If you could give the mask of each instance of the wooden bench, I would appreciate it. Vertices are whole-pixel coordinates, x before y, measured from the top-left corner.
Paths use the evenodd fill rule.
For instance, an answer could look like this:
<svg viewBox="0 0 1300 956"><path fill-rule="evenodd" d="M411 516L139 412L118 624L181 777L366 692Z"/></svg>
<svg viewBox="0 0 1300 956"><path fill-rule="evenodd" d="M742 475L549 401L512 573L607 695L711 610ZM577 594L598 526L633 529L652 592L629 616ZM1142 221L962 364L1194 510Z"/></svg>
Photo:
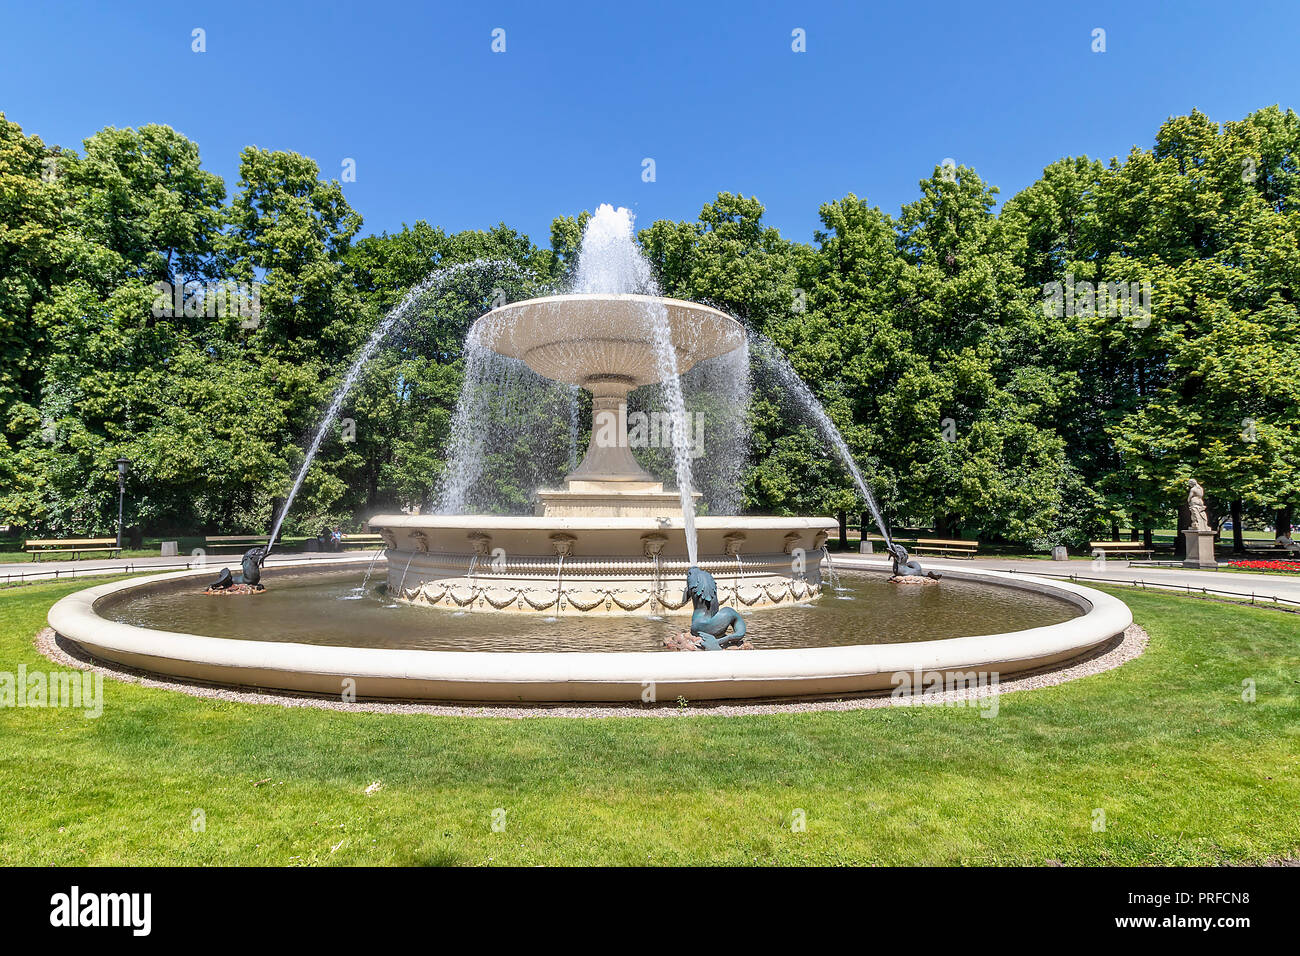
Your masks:
<svg viewBox="0 0 1300 956"><path fill-rule="evenodd" d="M979 545L978 541L943 539L922 539L918 538L912 550L916 553L933 553L953 557L961 557L972 559L976 556Z"/></svg>
<svg viewBox="0 0 1300 956"><path fill-rule="evenodd" d="M1286 548L1265 542L1248 540L1243 543L1242 554L1253 557L1272 558L1288 557L1293 558L1300 556L1297 552L1288 551ZM1229 538L1222 542L1222 546L1230 553L1237 553L1232 550L1231 538Z"/></svg>
<svg viewBox="0 0 1300 956"><path fill-rule="evenodd" d="M963 540L893 537L893 541L904 546L910 553L932 553L956 557L975 558L980 542ZM884 545L884 539L877 535L869 535L868 540L874 545Z"/></svg>
<svg viewBox="0 0 1300 956"><path fill-rule="evenodd" d="M209 551L228 548L232 548L245 551L254 547L267 545L269 541L269 535L236 535L232 536L205 536L205 549Z"/></svg>
<svg viewBox="0 0 1300 956"><path fill-rule="evenodd" d="M892 539L894 543L901 544L910 551L913 550L916 544L916 539L899 537L895 536ZM884 546L884 538L875 534L870 534L867 539L873 546Z"/></svg>
<svg viewBox="0 0 1300 956"><path fill-rule="evenodd" d="M341 547L346 548L351 546L362 547L384 547L384 542L382 535L377 533L357 533L353 534L345 533L341 535Z"/></svg>
<svg viewBox="0 0 1300 956"><path fill-rule="evenodd" d="M1149 559L1154 553L1154 549L1144 548L1138 542L1114 541L1090 541L1091 552L1095 555L1098 551L1106 557L1113 555L1118 557L1125 556L1144 556Z"/></svg>
<svg viewBox="0 0 1300 956"><path fill-rule="evenodd" d="M120 552L121 548L117 544L115 538L96 538L94 539L29 539L25 541L25 550L33 555L33 560L39 562L41 555L62 554L72 554L75 558L83 553L98 552L108 552L111 556Z"/></svg>

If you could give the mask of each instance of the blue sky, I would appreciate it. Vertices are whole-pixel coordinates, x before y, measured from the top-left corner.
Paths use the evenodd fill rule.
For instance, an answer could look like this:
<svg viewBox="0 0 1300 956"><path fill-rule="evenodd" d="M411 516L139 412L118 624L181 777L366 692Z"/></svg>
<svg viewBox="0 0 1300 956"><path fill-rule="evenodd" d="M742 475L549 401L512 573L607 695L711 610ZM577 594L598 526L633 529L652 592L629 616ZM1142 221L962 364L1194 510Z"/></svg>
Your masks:
<svg viewBox="0 0 1300 956"><path fill-rule="evenodd" d="M1198 108L1221 122L1273 103L1296 108L1300 99L1300 19L1295 2L897 3L468 3L461 5L410 2L34 3L5 0L0 20L0 109L31 134L80 149L81 140L104 126L172 125L199 144L204 164L235 188L239 150L249 143L315 157L326 177L339 178L345 157L356 160L356 180L343 185L368 234L423 219L451 230L488 227L502 220L546 244L551 218L609 202L636 210L641 228L658 218L691 219L721 190L759 196L769 220L791 239L811 240L820 203L854 192L892 213L917 195L917 182L947 157L973 167L1007 197L1035 180L1044 165L1065 155L1122 156L1133 145L1148 146L1163 119ZM791 52L791 31L806 30L807 53ZM191 52L193 28L206 30L206 53ZM1106 53L1092 53L1092 30L1106 30ZM491 52L494 28L506 30L506 53ZM642 159L655 159L656 182L642 182Z"/></svg>

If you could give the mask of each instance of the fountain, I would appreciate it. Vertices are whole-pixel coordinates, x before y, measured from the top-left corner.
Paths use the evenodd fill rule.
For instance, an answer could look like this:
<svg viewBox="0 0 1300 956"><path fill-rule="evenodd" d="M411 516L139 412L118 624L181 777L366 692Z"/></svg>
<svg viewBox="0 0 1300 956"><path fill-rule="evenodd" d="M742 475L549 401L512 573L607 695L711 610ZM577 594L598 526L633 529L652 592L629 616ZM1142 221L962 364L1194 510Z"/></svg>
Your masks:
<svg viewBox="0 0 1300 956"><path fill-rule="evenodd" d="M398 600L425 606L488 612L545 613L554 604L584 615L689 613L683 594L688 568L728 573L719 601L737 610L808 601L821 594L820 558L834 519L711 515L699 517L686 436L691 434L679 378L698 364L746 348L746 331L734 318L707 306L657 295L648 267L634 241L629 213L603 205L587 226L574 285L577 291L502 305L478 319L468 333L473 348L520 361L543 378L590 392L593 424L585 458L564 477L563 488L538 488L534 516L496 516L479 514L375 515L368 525L383 536L389 552L389 593ZM634 389L655 385L664 389L676 489L670 490L635 459L628 429L628 395ZM464 434L477 426L463 410L482 387L470 375L456 427L462 431L456 446L463 459L482 454L482 442ZM476 461L452 462L453 511L462 504L467 475L476 473ZM465 570L476 562L481 567L468 584ZM564 585L556 584L563 565Z"/></svg>
<svg viewBox="0 0 1300 956"><path fill-rule="evenodd" d="M195 589L204 568L99 585L64 597L48 613L55 632L101 662L197 681L360 698L490 701L659 701L844 695L897 690L899 674L949 682L1054 667L1113 642L1133 621L1123 601L1077 584L993 571L946 567L940 584L892 540L870 488L833 423L777 348L716 308L661 296L635 243L628 212L605 206L588 223L574 281L565 292L541 295L535 281L515 282L522 301L500 303L479 315L467 332L465 381L432 513L379 514L369 520L386 542L384 587L369 585L378 557L262 564L325 436L372 355L454 277L470 275L472 291L460 300L481 312L500 270L476 262L433 273L382 321L344 377L314 435L266 546L244 555L243 574L255 601L212 600ZM768 367L842 460L886 539L890 560L848 558L835 569L825 546L836 521L826 517L735 516L742 456L736 449L751 356ZM641 452L628 406L657 400L668 420L667 444ZM585 455L577 461L581 392L590 393L593 426ZM708 426L692 430L691 401L704 395ZM822 566L837 577L838 601L823 601ZM749 653L671 654L662 650L720 650L750 646ZM699 460L687 438L700 433L711 446ZM526 514L498 514L520 506L522 487L533 491ZM213 593L237 593L227 572ZM505 448L522 449L519 462L503 464ZM671 488L645 464L672 476Z"/></svg>

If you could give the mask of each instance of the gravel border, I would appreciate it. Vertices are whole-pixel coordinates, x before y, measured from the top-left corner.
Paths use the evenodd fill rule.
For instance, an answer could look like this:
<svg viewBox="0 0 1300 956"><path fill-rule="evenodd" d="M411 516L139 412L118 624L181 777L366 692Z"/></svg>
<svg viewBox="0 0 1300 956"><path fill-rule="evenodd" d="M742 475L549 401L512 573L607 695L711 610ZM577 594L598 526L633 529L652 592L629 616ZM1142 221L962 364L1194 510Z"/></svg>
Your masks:
<svg viewBox="0 0 1300 956"><path fill-rule="evenodd" d="M41 655L63 666L104 675L110 679L221 701L289 707L307 707L348 712L520 719L557 717L568 718L736 716L861 710L895 706L930 706L951 704L981 707L977 699L1052 686L1111 670L1144 654L1150 638L1145 630L1133 624L1123 633L1084 655L1046 669L1025 672L999 682L997 686L926 694L922 703L917 696L895 697L885 691L839 698L748 702L690 701L684 708L673 700L635 706L623 703L555 704L485 704L477 705L368 700L352 702L264 689L229 687L164 677L94 658L78 645L46 627L37 633L34 643Z"/></svg>

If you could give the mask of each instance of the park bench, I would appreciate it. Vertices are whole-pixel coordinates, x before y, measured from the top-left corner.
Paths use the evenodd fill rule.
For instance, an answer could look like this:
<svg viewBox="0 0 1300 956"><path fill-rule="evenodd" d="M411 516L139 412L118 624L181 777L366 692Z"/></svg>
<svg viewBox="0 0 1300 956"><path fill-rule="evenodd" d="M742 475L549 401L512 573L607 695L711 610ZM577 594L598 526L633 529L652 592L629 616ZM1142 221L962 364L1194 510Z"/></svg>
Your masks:
<svg viewBox="0 0 1300 956"><path fill-rule="evenodd" d="M344 533L341 537L341 547L346 548L352 546L365 548L385 546L382 535L375 533Z"/></svg>
<svg viewBox="0 0 1300 956"><path fill-rule="evenodd" d="M922 539L918 538L911 550L916 554L929 553L950 557L961 557L972 559L976 556L979 545L978 541L942 539Z"/></svg>
<svg viewBox="0 0 1300 956"><path fill-rule="evenodd" d="M916 538L907 538L895 536L892 539L894 543L901 544L910 551L914 549L916 542ZM884 543L884 538L878 535L872 534L866 538L874 547L879 546L883 547Z"/></svg>
<svg viewBox="0 0 1300 956"><path fill-rule="evenodd" d="M1243 542L1243 549L1242 553L1250 557L1267 558L1296 557L1295 553L1273 543L1257 539L1248 539ZM1230 535L1224 540L1224 546L1230 550L1232 547Z"/></svg>
<svg viewBox="0 0 1300 956"><path fill-rule="evenodd" d="M1149 559L1154 553L1153 549L1143 548L1140 543L1128 541L1090 541L1091 554L1095 554L1099 552L1108 558L1112 555L1118 557L1129 556L1127 557L1137 556Z"/></svg>
<svg viewBox="0 0 1300 956"><path fill-rule="evenodd" d="M979 541L942 539L893 537L894 542L902 545L911 553L926 553L939 554L944 556L974 558L977 553ZM869 535L868 540L874 545L884 545L883 538L877 535Z"/></svg>
<svg viewBox="0 0 1300 956"><path fill-rule="evenodd" d="M235 535L231 536L205 536L205 549L211 551L230 548L245 551L254 547L267 545L269 541L269 535Z"/></svg>
<svg viewBox="0 0 1300 956"><path fill-rule="evenodd" d="M42 555L61 554L72 554L76 559L81 553L108 552L111 556L121 551L114 538L87 539L29 539L25 541L25 550L32 555L34 561L39 562Z"/></svg>

